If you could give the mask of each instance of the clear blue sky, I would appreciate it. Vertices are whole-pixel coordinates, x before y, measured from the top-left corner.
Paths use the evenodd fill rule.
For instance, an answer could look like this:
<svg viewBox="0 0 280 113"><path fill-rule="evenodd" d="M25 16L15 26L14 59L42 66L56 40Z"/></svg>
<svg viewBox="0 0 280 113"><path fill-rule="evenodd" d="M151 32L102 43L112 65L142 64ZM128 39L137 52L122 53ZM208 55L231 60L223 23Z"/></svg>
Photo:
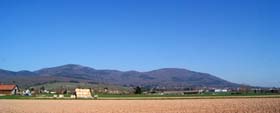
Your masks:
<svg viewBox="0 0 280 113"><path fill-rule="evenodd" d="M280 2L277 0L167 0L74 0L0 0L0 68L13 71L26 70L36 70L45 67L49 67L67 64L79 64L88 66L99 69L110 69L147 71L167 67L175 67L210 73L222 78L233 82L263 86L275 86L280 87L280 13Z"/></svg>

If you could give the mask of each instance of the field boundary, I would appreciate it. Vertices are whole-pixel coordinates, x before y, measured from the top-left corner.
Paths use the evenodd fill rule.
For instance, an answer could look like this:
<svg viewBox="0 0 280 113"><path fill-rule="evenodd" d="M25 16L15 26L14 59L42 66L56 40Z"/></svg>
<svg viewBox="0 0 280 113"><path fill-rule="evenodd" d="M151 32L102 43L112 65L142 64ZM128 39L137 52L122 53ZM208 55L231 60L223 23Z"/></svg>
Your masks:
<svg viewBox="0 0 280 113"><path fill-rule="evenodd" d="M20 100L172 100L189 99L230 99L255 98L280 98L280 95L260 95L256 96L181 96L167 97L169 96L163 97L165 96L159 97L151 97L153 96L144 97L146 96L136 97L123 96L119 97L99 97L96 99L77 99L73 99L68 97L62 98L44 97L33 97L15 96L0 96L0 100Z"/></svg>

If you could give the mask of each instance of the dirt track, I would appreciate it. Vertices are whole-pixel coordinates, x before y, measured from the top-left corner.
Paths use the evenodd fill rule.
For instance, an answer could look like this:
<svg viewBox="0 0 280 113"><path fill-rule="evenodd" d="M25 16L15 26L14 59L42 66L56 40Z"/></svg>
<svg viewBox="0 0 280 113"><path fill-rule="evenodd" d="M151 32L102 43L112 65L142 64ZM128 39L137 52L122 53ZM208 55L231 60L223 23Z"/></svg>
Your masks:
<svg viewBox="0 0 280 113"><path fill-rule="evenodd" d="M280 113L280 98L267 98L265 99L197 99L175 100L0 100L0 113Z"/></svg>

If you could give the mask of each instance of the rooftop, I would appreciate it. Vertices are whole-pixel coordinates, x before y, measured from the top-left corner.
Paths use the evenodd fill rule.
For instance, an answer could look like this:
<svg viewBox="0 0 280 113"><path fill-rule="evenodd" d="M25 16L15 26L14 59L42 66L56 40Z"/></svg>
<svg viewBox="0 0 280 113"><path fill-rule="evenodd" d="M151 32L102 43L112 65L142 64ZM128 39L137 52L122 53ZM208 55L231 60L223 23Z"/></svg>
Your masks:
<svg viewBox="0 0 280 113"><path fill-rule="evenodd" d="M0 84L0 90L12 90L17 86L15 85L4 85Z"/></svg>

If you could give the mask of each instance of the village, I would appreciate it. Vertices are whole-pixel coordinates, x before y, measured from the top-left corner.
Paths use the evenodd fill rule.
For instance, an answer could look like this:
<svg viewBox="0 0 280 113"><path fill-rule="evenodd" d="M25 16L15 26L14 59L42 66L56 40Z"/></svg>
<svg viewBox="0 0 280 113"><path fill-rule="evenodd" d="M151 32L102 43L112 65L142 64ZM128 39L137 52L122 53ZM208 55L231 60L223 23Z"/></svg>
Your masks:
<svg viewBox="0 0 280 113"><path fill-rule="evenodd" d="M247 95L269 95L280 94L280 88L251 88L247 87L231 88L187 88L179 90L158 89L154 88L149 89L145 88L137 87L130 91L125 91L107 88L100 89L94 88L88 88L78 87L74 89L68 89L64 88L57 90L48 90L43 87L39 88L33 88L31 87L27 89L23 89L19 88L20 87L15 84L0 84L0 97L3 96L8 96L31 97L42 98L65 99L97 99L101 96L108 96L112 95L127 96L139 95L144 96L195 96L205 96L203 95L212 96L218 95L227 96L231 96L231 95L235 96L242 95L242 96Z"/></svg>

